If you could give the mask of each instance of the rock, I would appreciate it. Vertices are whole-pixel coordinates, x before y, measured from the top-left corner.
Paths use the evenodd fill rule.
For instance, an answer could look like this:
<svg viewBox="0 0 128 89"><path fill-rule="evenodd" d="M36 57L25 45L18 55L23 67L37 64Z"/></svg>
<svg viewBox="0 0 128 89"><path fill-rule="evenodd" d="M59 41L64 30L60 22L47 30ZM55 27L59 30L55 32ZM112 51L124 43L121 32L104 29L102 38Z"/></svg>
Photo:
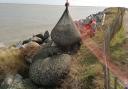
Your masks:
<svg viewBox="0 0 128 89"><path fill-rule="evenodd" d="M48 39L49 37L50 36L48 31L45 31L43 39L44 40Z"/></svg>
<svg viewBox="0 0 128 89"><path fill-rule="evenodd" d="M11 75L7 77L2 84L0 89L36 89L38 88L34 85L33 84L29 79L24 79L26 80L22 79L23 78L19 75L13 76Z"/></svg>
<svg viewBox="0 0 128 89"><path fill-rule="evenodd" d="M44 35L43 37L43 34L38 34L33 36L43 39Z"/></svg>
<svg viewBox="0 0 128 89"><path fill-rule="evenodd" d="M31 41L38 43L39 45L43 43L42 39L38 37L35 36L31 38Z"/></svg>
<svg viewBox="0 0 128 89"><path fill-rule="evenodd" d="M39 50L33 57L32 60L34 61L40 59L42 59L53 56L53 55L57 55L57 54L61 53L61 51L58 47L54 46L49 46L51 47L47 46L45 47L43 47L40 49Z"/></svg>
<svg viewBox="0 0 128 89"><path fill-rule="evenodd" d="M7 75L3 82L2 81L1 87L2 89L6 89L13 83L14 77L13 75Z"/></svg>
<svg viewBox="0 0 128 89"><path fill-rule="evenodd" d="M42 60L37 60L33 63L32 64L30 67L29 75L31 80L36 84L44 86L49 86L47 87L54 86L58 86L60 85L62 81L61 80L65 78L68 73L70 69L71 56L67 54L62 54L60 55L55 55L51 57L46 58Z"/></svg>
<svg viewBox="0 0 128 89"><path fill-rule="evenodd" d="M28 43L32 40L30 39L26 39L28 40L24 40L22 43L23 45Z"/></svg>
<svg viewBox="0 0 128 89"><path fill-rule="evenodd" d="M38 34L33 36L34 39L35 37L38 38L37 40L36 38L36 42L40 44L41 44L46 40L50 37L48 36L50 36L48 31L45 31L44 36L42 35L44 34ZM39 38L40 38L41 39L39 39Z"/></svg>

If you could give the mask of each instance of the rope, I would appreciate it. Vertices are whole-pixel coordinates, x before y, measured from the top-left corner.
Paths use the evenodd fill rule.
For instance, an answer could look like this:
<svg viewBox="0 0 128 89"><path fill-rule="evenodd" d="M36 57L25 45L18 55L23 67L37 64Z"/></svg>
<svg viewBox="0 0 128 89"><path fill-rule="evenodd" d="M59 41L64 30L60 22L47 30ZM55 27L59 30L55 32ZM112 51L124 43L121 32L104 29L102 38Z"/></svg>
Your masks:
<svg viewBox="0 0 128 89"><path fill-rule="evenodd" d="M65 6L66 6L67 9L69 5L69 4L68 0L66 0Z"/></svg>

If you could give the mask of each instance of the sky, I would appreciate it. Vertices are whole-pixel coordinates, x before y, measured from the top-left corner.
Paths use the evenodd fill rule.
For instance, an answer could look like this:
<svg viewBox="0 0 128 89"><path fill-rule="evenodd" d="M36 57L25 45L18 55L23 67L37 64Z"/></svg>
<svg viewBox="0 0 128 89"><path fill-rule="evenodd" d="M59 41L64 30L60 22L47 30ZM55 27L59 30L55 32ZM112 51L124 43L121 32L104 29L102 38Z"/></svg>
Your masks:
<svg viewBox="0 0 128 89"><path fill-rule="evenodd" d="M100 6L115 7L128 7L128 0L69 0L70 5L73 6ZM63 4L67 1L65 0L0 0L0 3L17 3L32 4L41 4L56 5L65 5Z"/></svg>

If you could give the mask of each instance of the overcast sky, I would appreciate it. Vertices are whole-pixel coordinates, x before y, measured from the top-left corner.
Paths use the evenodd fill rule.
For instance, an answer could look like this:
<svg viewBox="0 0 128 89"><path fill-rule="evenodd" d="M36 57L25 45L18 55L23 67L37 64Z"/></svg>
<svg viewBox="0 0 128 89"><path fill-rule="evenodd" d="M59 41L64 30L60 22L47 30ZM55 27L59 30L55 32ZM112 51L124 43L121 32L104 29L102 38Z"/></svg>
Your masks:
<svg viewBox="0 0 128 89"><path fill-rule="evenodd" d="M128 0L69 0L70 4L70 5L85 6L109 6L107 7L111 6L115 6L113 7L117 6L124 7L128 7ZM66 0L0 0L0 3L18 3L33 4L42 4L57 5L64 5L64 4Z"/></svg>

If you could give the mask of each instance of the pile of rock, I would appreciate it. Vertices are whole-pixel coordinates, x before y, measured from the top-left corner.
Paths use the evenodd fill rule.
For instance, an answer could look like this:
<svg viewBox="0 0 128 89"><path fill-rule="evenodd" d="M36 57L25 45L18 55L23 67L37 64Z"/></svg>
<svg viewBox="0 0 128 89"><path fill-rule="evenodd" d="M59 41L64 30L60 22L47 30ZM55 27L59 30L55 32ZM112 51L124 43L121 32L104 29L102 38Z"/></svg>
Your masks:
<svg viewBox="0 0 128 89"><path fill-rule="evenodd" d="M42 42L40 45L38 42L38 40L30 40L29 42L25 43L23 42L22 46L19 49L23 52L21 53L25 56L26 62L30 65L29 67L29 71L28 75L27 73L25 74L29 76L27 77L22 76L18 74L15 74L17 75L11 74L7 75L2 84L1 85L1 89L39 89L52 88L52 89L61 85L63 81L66 77L70 70L70 66L72 59L71 55L70 54L75 50L71 50L64 48L67 50L62 50L62 46L63 48L65 47L60 45L58 46L55 42L48 39L50 39L49 35L45 40L50 40L46 42ZM73 45L78 45L75 47L79 47L78 43L72 44L67 46L70 47ZM34 36L38 39L39 38L38 35ZM80 43L79 40L78 42Z"/></svg>
<svg viewBox="0 0 128 89"><path fill-rule="evenodd" d="M23 55L25 56L26 62L30 65L29 68L29 72L25 74L29 76L25 78L23 76L23 78L19 75L11 75L7 76L1 85L1 88L4 89L45 89L49 89L47 88L53 89L60 86L63 82L70 70L70 67L72 59L71 55L72 53L76 53L80 46L80 34L73 22L70 16L67 7L64 13L59 21L52 31L51 34L51 39L48 31L47 31L43 34L39 34L35 35L31 38L27 40L23 41L21 45L18 44L17 47L21 50Z"/></svg>

